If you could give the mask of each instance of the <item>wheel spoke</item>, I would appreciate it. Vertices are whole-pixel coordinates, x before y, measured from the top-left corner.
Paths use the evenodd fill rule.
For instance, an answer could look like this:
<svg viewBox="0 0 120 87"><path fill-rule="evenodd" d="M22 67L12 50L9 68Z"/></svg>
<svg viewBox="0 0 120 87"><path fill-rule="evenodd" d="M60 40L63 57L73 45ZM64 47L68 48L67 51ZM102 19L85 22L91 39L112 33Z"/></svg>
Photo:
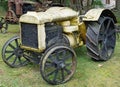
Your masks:
<svg viewBox="0 0 120 87"><path fill-rule="evenodd" d="M108 23L106 27L105 33L106 35L110 27L110 25L112 21L110 20L108 20Z"/></svg>
<svg viewBox="0 0 120 87"><path fill-rule="evenodd" d="M15 51L10 51L6 50L5 53L13 53Z"/></svg>
<svg viewBox="0 0 120 87"><path fill-rule="evenodd" d="M19 65L22 65L22 62L20 57L18 57L19 63Z"/></svg>
<svg viewBox="0 0 120 87"><path fill-rule="evenodd" d="M103 57L106 57L104 58L108 57L108 49L106 44L105 42L102 49L102 53Z"/></svg>
<svg viewBox="0 0 120 87"><path fill-rule="evenodd" d="M108 35L108 37L109 37L115 34L116 30L115 32L115 29L114 29L111 31L110 32Z"/></svg>
<svg viewBox="0 0 120 87"><path fill-rule="evenodd" d="M19 40L15 39L16 46L19 47L18 41Z"/></svg>
<svg viewBox="0 0 120 87"><path fill-rule="evenodd" d="M51 61L55 60L55 54L51 54L49 57L49 58Z"/></svg>
<svg viewBox="0 0 120 87"><path fill-rule="evenodd" d="M53 82L56 82L57 77L58 73L58 68L55 72L53 80Z"/></svg>
<svg viewBox="0 0 120 87"><path fill-rule="evenodd" d="M48 77L53 74L58 70L56 69L48 73L45 77Z"/></svg>
<svg viewBox="0 0 120 87"><path fill-rule="evenodd" d="M15 49L15 47L11 44L8 45L13 49Z"/></svg>
<svg viewBox="0 0 120 87"><path fill-rule="evenodd" d="M25 54L23 54L23 56L25 59L26 60L22 63L23 65L28 63L29 62L29 58L31 58L31 59L33 58Z"/></svg>
<svg viewBox="0 0 120 87"><path fill-rule="evenodd" d="M67 72L68 76L71 72L70 69L69 71L65 66L64 70Z"/></svg>
<svg viewBox="0 0 120 87"><path fill-rule="evenodd" d="M115 38L110 39L107 43L109 48L114 48L115 45L114 41L115 43ZM110 42L110 40L111 40L111 41Z"/></svg>
<svg viewBox="0 0 120 87"><path fill-rule="evenodd" d="M72 58L72 54L71 54L64 56L63 62L64 61L65 61L69 59L70 58Z"/></svg>
<svg viewBox="0 0 120 87"><path fill-rule="evenodd" d="M56 59L59 60L60 60L59 56L59 52L55 52L56 56Z"/></svg>
<svg viewBox="0 0 120 87"><path fill-rule="evenodd" d="M56 57L56 53L52 54L49 56L50 61L54 63L57 63L58 61Z"/></svg>
<svg viewBox="0 0 120 87"><path fill-rule="evenodd" d="M23 54L23 57L27 59L29 58L29 56L25 54Z"/></svg>
<svg viewBox="0 0 120 87"><path fill-rule="evenodd" d="M28 63L29 61L27 58L22 64L24 65Z"/></svg>
<svg viewBox="0 0 120 87"><path fill-rule="evenodd" d="M47 61L46 62L45 66L48 67L54 67L55 66L53 62Z"/></svg>
<svg viewBox="0 0 120 87"><path fill-rule="evenodd" d="M16 56L12 64L13 66L17 60L17 58Z"/></svg>
<svg viewBox="0 0 120 87"><path fill-rule="evenodd" d="M72 66L72 63L66 63L65 66L67 67L68 66Z"/></svg>
<svg viewBox="0 0 120 87"><path fill-rule="evenodd" d="M8 57L5 59L8 60L13 57L14 53L13 53Z"/></svg>
<svg viewBox="0 0 120 87"><path fill-rule="evenodd" d="M100 34L104 34L105 32L104 31L105 27L104 23L103 23L100 30Z"/></svg>
<svg viewBox="0 0 120 87"><path fill-rule="evenodd" d="M61 69L61 71L62 81L64 81L65 77L64 73L64 69Z"/></svg>
<svg viewBox="0 0 120 87"><path fill-rule="evenodd" d="M67 54L65 49L64 51L63 49L62 54L63 56Z"/></svg>
<svg viewBox="0 0 120 87"><path fill-rule="evenodd" d="M62 49L64 50L58 50L60 51L56 52L57 54L56 53L57 59L58 60L60 60L63 59L66 54L66 50ZM60 59L60 58L61 58L62 59Z"/></svg>

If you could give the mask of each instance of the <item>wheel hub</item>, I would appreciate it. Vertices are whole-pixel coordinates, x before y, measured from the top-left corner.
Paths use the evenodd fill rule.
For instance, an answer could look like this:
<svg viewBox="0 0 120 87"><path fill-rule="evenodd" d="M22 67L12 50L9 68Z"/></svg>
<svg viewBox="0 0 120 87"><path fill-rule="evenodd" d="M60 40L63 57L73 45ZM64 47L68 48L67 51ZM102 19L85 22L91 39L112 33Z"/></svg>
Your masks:
<svg viewBox="0 0 120 87"><path fill-rule="evenodd" d="M23 53L23 52L19 47L14 50L14 54L18 57L21 57Z"/></svg>
<svg viewBox="0 0 120 87"><path fill-rule="evenodd" d="M57 68L62 69L65 67L65 63L63 61L59 61L59 62L55 64Z"/></svg>
<svg viewBox="0 0 120 87"><path fill-rule="evenodd" d="M59 68L64 68L65 66L66 65L62 62L62 64L61 62L59 66L61 67Z"/></svg>

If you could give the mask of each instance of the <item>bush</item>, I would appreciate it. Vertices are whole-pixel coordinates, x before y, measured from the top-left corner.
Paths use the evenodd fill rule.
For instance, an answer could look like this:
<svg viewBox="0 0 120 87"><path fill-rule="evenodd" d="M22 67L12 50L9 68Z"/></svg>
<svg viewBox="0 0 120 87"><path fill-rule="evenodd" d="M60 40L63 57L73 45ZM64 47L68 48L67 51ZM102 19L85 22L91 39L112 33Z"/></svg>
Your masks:
<svg viewBox="0 0 120 87"><path fill-rule="evenodd" d="M4 9L5 10L9 9L8 8L8 4L7 6L8 3L8 0L0 0L0 7Z"/></svg>
<svg viewBox="0 0 120 87"><path fill-rule="evenodd" d="M103 5L101 1L102 0L94 0L93 5L95 8L98 7L103 7Z"/></svg>

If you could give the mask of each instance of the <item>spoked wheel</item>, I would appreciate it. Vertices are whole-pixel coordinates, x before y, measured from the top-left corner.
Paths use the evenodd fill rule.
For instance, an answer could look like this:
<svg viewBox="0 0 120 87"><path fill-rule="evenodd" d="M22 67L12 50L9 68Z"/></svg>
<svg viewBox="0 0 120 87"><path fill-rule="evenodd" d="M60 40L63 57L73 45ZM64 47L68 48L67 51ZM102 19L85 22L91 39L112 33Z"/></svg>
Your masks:
<svg viewBox="0 0 120 87"><path fill-rule="evenodd" d="M24 54L24 50L21 49L20 46L19 36L14 36L14 37L8 40L5 44L2 49L2 58L5 63L11 67L15 68L16 67L20 67L25 65L28 64L29 60L24 57L23 57L25 53Z"/></svg>
<svg viewBox="0 0 120 87"><path fill-rule="evenodd" d="M8 24L6 20L2 17L0 17L0 27L1 33L6 33L8 28Z"/></svg>
<svg viewBox="0 0 120 87"><path fill-rule="evenodd" d="M64 83L70 79L73 75L75 71L76 67L76 56L74 50L67 46L63 45L55 45L51 47L47 50L46 51L41 60L40 67L40 71L42 76L44 80L50 84L56 85L59 84Z"/></svg>
<svg viewBox="0 0 120 87"><path fill-rule="evenodd" d="M86 46L88 51L88 55L93 58L97 60L106 60L110 59L110 58L114 51L116 40L116 32L114 22L110 17L100 17L99 21L97 22L90 22L88 25L87 33L86 37L87 35Z"/></svg>

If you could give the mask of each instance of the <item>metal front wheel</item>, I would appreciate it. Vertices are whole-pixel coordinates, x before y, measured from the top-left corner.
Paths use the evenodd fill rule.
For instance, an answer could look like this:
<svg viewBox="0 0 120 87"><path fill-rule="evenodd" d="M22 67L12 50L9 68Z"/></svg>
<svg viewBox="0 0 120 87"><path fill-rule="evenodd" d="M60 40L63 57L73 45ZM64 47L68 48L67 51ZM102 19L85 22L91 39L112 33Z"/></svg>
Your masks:
<svg viewBox="0 0 120 87"><path fill-rule="evenodd" d="M46 51L44 55L41 60L40 67L40 71L42 76L44 80L50 84L56 85L59 84L64 83L70 79L73 75L75 71L76 67L76 56L74 50L67 46L63 45L55 45L51 47L47 50Z"/></svg>
<svg viewBox="0 0 120 87"><path fill-rule="evenodd" d="M19 36L15 36L13 37L7 41L4 45L2 49L2 58L5 63L11 67L15 68L16 67L20 67L25 65L28 64L29 60L24 57L23 57L25 53L24 50L23 51L20 47L20 42L19 38L20 40Z"/></svg>

